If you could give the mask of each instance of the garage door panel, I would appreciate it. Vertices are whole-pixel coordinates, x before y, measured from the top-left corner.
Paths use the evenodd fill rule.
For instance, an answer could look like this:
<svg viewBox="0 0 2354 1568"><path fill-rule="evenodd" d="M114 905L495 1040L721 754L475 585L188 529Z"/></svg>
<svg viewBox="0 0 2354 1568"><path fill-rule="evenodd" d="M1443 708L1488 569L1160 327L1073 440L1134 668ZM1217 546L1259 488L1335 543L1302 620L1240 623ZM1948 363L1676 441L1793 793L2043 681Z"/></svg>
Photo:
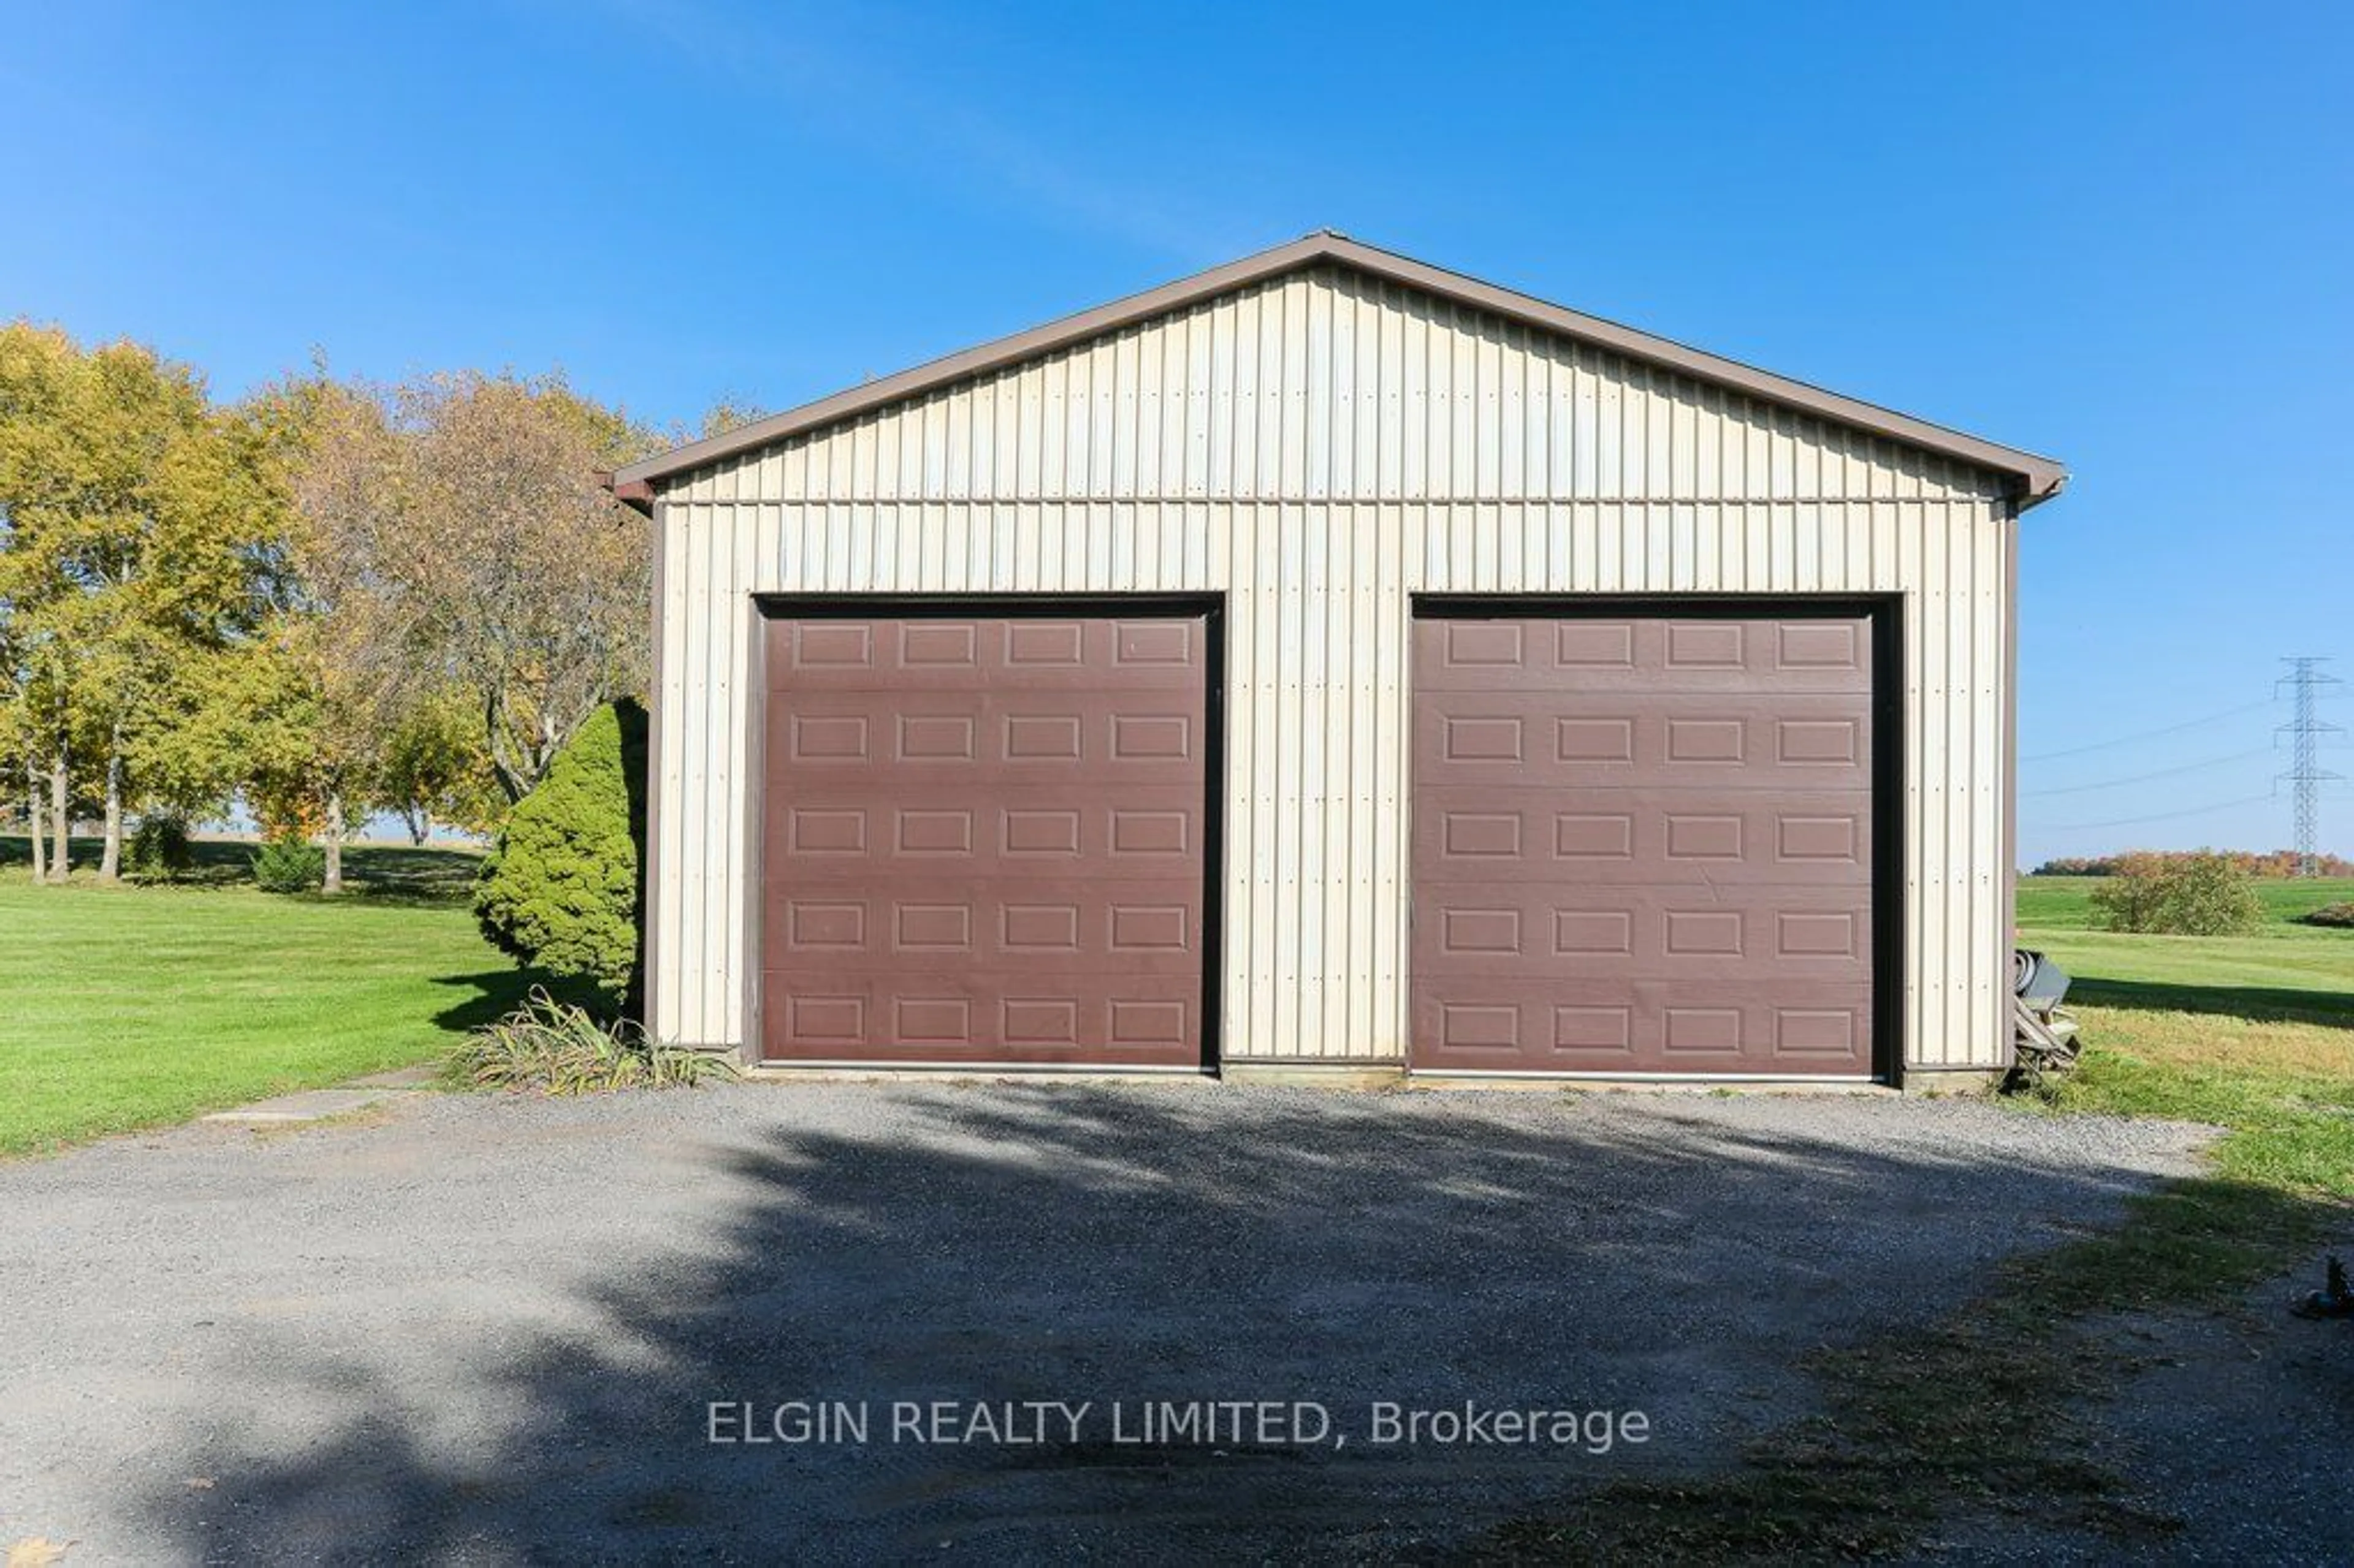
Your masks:
<svg viewBox="0 0 2354 1568"><path fill-rule="evenodd" d="M1418 997L1414 1019L1418 1065L1465 1072L1532 1072L1852 1076L1857 1057L1870 1058L1872 1020L1869 984L1776 983L1716 996L1697 995L1674 981L1645 980L1621 987L1532 983L1488 987L1478 994Z"/></svg>
<svg viewBox="0 0 2354 1568"><path fill-rule="evenodd" d="M867 780L849 776L821 777L805 773L791 779L779 778L771 792L771 801L813 810L862 809L878 810L932 808L936 798L928 790L925 800L900 805L897 793L879 797ZM1087 819L1108 823L1119 820L1119 813L1186 812L1189 819L1200 817L1203 802L1190 784L1169 784L1163 778L1122 785L1116 802L1082 795L1080 810ZM895 786L909 782L908 770L893 768Z"/></svg>
<svg viewBox="0 0 2354 1568"><path fill-rule="evenodd" d="M1850 729L1844 733L1796 737L1819 756L1840 747L1856 756L1856 762L1829 765L1812 760L1781 763L1771 747L1744 747L1746 756L1770 758L1744 764L1729 757L1723 765L1702 757L1698 736L1686 746L1689 759L1676 763L1602 762L1597 760L1547 762L1532 765L1474 768L1439 763L1427 748L1417 747L1417 776L1429 784L1471 789L1484 794L1549 793L1584 789L1632 790L1656 795L1682 789L1714 797L1798 789L1870 799L1870 787L1853 778L1869 762L1869 730ZM1739 742L1712 742L1711 749L1728 749Z"/></svg>
<svg viewBox="0 0 2354 1568"><path fill-rule="evenodd" d="M1414 746L1412 983L1416 1063L1457 1070L1868 1075L1873 971L1871 630L1868 617L1660 616L1518 617L1417 623Z"/></svg>
<svg viewBox="0 0 2354 1568"><path fill-rule="evenodd" d="M1103 691L1107 669L1114 672L1120 693L1185 694L1196 692L1205 662L1204 623L1198 618L1102 620L925 618L917 620L817 620L796 621L768 642L767 669L770 687L904 695L912 688L980 697L1013 692L1087 694Z"/></svg>
<svg viewBox="0 0 2354 1568"><path fill-rule="evenodd" d="M1840 794L1762 789L1738 792L1653 790L1641 810L1613 793L1536 787L1517 794L1500 789L1468 806L1418 797L1413 829L1416 844L1426 846L1422 873L1425 881L1627 883L1715 885L1727 879L1787 885L1869 885L1871 792L1862 787Z"/></svg>
<svg viewBox="0 0 2354 1568"><path fill-rule="evenodd" d="M1432 886L1426 890L1416 921L1416 958L1468 979L1542 970L1544 976L1687 977L1703 987L1723 978L1753 984L1748 969L1770 962L1781 973L1863 980L1871 975L1871 932L1851 889L1838 887L1760 887L1730 903L1722 889L1693 884L1679 888L1636 884L1565 885L1523 882Z"/></svg>
<svg viewBox="0 0 2354 1568"><path fill-rule="evenodd" d="M1680 697L1554 694L1521 691L1447 694L1448 703L1421 707L1416 739L1434 746L1431 761L1478 765L1507 759L1542 764L1558 760L1614 759L1609 754L1623 751L1638 759L1668 759L1667 740L1678 732L1709 722L1735 724L1746 737L1770 738L1781 728L1810 722L1868 726L1869 714L1860 694L1810 693L1772 699L1768 709L1755 694ZM1755 757L1772 757L1776 747L1758 747Z"/></svg>
<svg viewBox="0 0 2354 1568"><path fill-rule="evenodd" d="M1179 986L1142 980L1108 994L1058 989L1052 984L1018 980L976 986L960 974L845 975L817 984L790 970L770 970L764 977L770 999L765 1025L770 1058L914 1063L999 1059L1053 1065L1168 1065L1199 1035L1198 996Z"/></svg>
<svg viewBox="0 0 2354 1568"><path fill-rule="evenodd" d="M770 622L762 917L764 1052L775 1060L1021 1061L1193 1066L1202 1064L1207 777L1206 621L1190 618L889 619Z"/></svg>
<svg viewBox="0 0 2354 1568"><path fill-rule="evenodd" d="M1097 881L1083 886L1043 880L1024 889L979 877L927 881L913 896L877 896L865 880L796 881L790 887L771 886L763 908L771 953L819 956L831 967L873 962L916 969L929 963L1013 965L1112 972L1150 963L1197 969L1203 928L1194 891L1184 882Z"/></svg>
<svg viewBox="0 0 2354 1568"><path fill-rule="evenodd" d="M1809 694L1776 699L1763 712L1760 698L1620 698L1522 693L1455 693L1421 705L1415 730L1417 776L1432 782L1532 789L1589 784L1611 787L1688 784L1697 788L1866 787L1872 735L1868 702L1858 694Z"/></svg>
<svg viewBox="0 0 2354 1568"><path fill-rule="evenodd" d="M919 858L933 863L932 874L1009 880L1131 881L1164 875L1193 886L1200 870L1202 803L1198 796L1158 787L1121 791L1121 804L1070 804L1044 795L1024 805L875 803L871 791L832 790L772 804L763 845L772 865L793 862L796 880L872 879L897 861Z"/></svg>
<svg viewBox="0 0 2354 1568"><path fill-rule="evenodd" d="M1546 681L1574 681L1578 690L1604 697L1615 694L1648 694L1657 691L1663 675L1672 675L1680 691L1697 696L1766 692L1796 695L1837 694L1866 689L1869 679L1846 669L1766 670L1745 674L1737 669L1686 668L1667 669L1657 664L1628 670L1597 671L1575 668L1531 673L1524 679L1498 681L1479 673L1462 671L1434 676L1422 689L1472 692L1542 689L1539 677Z"/></svg>
<svg viewBox="0 0 2354 1568"><path fill-rule="evenodd" d="M1100 690L1098 677L1087 669L1068 670L1013 667L998 664L974 669L927 669L922 667L880 666L858 670L798 669L771 661L769 672L770 689L777 689L780 682L798 681L811 688L840 693L903 694L909 680L920 679L930 693L981 700L1013 688L1026 694L1058 699L1084 698ZM1193 688L1184 672L1144 667L1121 667L1121 679L1142 696L1182 697Z"/></svg>
<svg viewBox="0 0 2354 1568"><path fill-rule="evenodd" d="M1586 694L1658 693L1665 674L1681 693L1830 693L1868 691L1872 665L1868 623L1849 617L1745 619L1698 618L1674 621L1584 619L1535 625L1522 619L1423 620L1416 626L1417 684L1424 691L1555 690L1569 687Z"/></svg>
<svg viewBox="0 0 2354 1568"><path fill-rule="evenodd" d="M1200 707L1168 695L1121 705L1119 712L1089 711L1077 700L1056 703L1049 694L1026 694L1019 704L955 705L930 695L883 716L875 713L879 694L830 690L799 694L789 709L771 712L766 737L769 758L795 766L814 787L882 765L918 778L961 779L986 785L1081 779L1120 788L1150 777L1171 762L1198 758L1205 743Z"/></svg>
<svg viewBox="0 0 2354 1568"><path fill-rule="evenodd" d="M914 984L927 975L946 981L970 969L970 960L988 953L1008 961L1008 971L1033 984L1055 984L1065 989L1093 983L1098 989L1122 983L1158 988L1166 980L1183 992L1202 968L1188 948L1172 946L1108 959L1094 932L1080 932L1080 948L977 942L968 948L908 948L896 954L885 946L849 954L829 948L821 969L801 962L818 948L779 948L769 961L777 971L798 970L822 988L851 980Z"/></svg>

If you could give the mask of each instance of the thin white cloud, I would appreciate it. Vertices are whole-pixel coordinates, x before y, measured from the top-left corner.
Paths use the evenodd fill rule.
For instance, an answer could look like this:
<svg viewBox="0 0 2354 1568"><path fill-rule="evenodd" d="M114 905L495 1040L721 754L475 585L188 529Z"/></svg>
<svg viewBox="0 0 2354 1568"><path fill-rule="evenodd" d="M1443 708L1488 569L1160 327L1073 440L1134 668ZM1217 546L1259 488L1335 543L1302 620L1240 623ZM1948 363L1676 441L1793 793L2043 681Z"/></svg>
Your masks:
<svg viewBox="0 0 2354 1568"><path fill-rule="evenodd" d="M874 158L917 179L947 176L960 186L991 192L1045 222L1198 264L1223 259L1267 238L1267 228L1235 222L1231 212L1088 167L1087 154L1041 142L977 103L959 100L888 61L885 48L854 50L773 9L748 17L697 0L597 0L598 8L634 37L736 92L752 91L810 132L857 155Z"/></svg>

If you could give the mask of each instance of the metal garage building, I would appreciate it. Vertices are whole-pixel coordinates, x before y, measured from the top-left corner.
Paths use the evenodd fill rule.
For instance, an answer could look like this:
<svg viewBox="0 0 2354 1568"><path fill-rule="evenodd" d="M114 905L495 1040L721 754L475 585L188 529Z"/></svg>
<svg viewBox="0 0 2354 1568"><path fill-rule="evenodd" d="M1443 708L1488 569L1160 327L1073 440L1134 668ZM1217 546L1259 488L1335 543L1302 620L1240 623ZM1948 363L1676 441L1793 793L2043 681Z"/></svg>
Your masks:
<svg viewBox="0 0 2354 1568"><path fill-rule="evenodd" d="M1904 1079L1999 1066L2007 1054L2017 515L2060 488L2060 466L1322 232L1241 261L684 447L614 476L655 517L660 556L649 933L649 1020L659 1036L779 1064L1407 1067L1418 1073Z"/></svg>

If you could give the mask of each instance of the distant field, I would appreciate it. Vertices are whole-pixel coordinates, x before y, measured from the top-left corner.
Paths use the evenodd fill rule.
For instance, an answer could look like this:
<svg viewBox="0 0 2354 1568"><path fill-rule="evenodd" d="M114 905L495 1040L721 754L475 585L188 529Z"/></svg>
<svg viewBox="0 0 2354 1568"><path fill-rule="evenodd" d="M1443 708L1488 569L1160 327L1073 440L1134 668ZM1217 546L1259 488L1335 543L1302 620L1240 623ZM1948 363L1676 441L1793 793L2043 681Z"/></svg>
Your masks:
<svg viewBox="0 0 2354 1568"><path fill-rule="evenodd" d="M244 879L249 845L205 844L199 882L175 887L103 886L81 873L67 888L32 886L24 839L0 841L0 1154L44 1150L101 1134L175 1122L227 1105L429 1059L447 1050L463 1032L511 1008L535 977L514 968L480 938L466 900L477 857L462 851L353 848L345 858L352 890L342 898L263 895ZM76 867L95 863L96 843L75 843Z"/></svg>
<svg viewBox="0 0 2354 1568"><path fill-rule="evenodd" d="M2087 876L2025 876L2018 884L2017 913L2020 925L2046 929L2093 929L2090 894L2105 879ZM2327 904L2354 900L2354 879L2261 879L2253 884L2270 916L2277 922L2286 922Z"/></svg>
<svg viewBox="0 0 2354 1568"><path fill-rule="evenodd" d="M2113 1007L2229 1014L2250 1018L2300 1018L2354 1026L2354 930L2314 927L2296 924L2296 916L2329 903L2354 898L2354 879L2263 880L2255 884L2270 918L2261 931L2243 938L2201 938L2111 933L2094 928L2088 895L2101 878L2023 877L2018 886L2017 910L2020 945L2048 951L2076 980L2070 1001Z"/></svg>

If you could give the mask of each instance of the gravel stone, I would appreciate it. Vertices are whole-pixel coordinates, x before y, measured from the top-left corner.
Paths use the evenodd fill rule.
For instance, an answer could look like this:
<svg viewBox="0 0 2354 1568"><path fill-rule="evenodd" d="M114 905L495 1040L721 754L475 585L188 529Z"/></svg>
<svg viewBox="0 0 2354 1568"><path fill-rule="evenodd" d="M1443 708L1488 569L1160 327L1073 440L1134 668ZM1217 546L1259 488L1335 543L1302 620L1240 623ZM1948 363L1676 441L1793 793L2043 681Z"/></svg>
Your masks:
<svg viewBox="0 0 2354 1568"><path fill-rule="evenodd" d="M928 1084L768 1084L569 1100L408 1094L376 1120L267 1134L204 1124L0 1167L0 1255L9 1259L0 1390L0 1540L75 1541L71 1562L857 1562L942 1554L995 1562L1363 1559L1447 1544L1601 1478L1727 1465L1746 1438L1814 1407L1801 1354L1928 1322L1980 1287L1995 1260L2115 1220L2126 1195L2194 1166L2208 1130L2164 1123L2035 1118L1970 1101L1853 1096L1335 1092L1188 1083L1054 1086L981 1079ZM1645 1413L1649 1441L1587 1446L1373 1443L1372 1404L1459 1410L1464 1404ZM1117 1443L1108 1412L1164 1400L1316 1401L1346 1442ZM894 1402L1094 1402L1078 1443L931 1445L892 1440ZM710 1405L864 1403L867 1443L711 1444Z"/></svg>

